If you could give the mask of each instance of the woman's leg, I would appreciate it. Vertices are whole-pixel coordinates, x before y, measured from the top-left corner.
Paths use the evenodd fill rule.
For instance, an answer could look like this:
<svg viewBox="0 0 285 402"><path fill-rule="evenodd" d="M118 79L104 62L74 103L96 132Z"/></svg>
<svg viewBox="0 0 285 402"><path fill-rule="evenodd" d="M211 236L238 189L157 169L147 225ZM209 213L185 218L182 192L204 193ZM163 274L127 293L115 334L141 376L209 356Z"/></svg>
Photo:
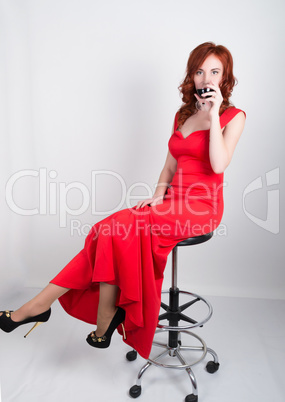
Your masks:
<svg viewBox="0 0 285 402"><path fill-rule="evenodd" d="M104 335L117 310L115 305L118 291L118 286L108 284L101 281L100 286L100 292L98 309L97 324L96 335L100 337Z"/></svg>
<svg viewBox="0 0 285 402"><path fill-rule="evenodd" d="M12 320L16 322L24 320L26 318L34 316L42 313L49 309L52 303L61 296L69 290L68 288L61 287L57 285L49 283L43 290L32 299L26 303L21 307L17 310L11 313Z"/></svg>
<svg viewBox="0 0 285 402"><path fill-rule="evenodd" d="M40 293L17 310L11 313L12 320L16 322L21 321L29 317L35 316L44 312L50 308L51 304L61 296L66 293L69 289L50 283L40 292ZM106 331L116 311L115 304L118 290L118 286L109 284L102 282L100 285L100 292L98 310L98 316L96 334L98 336L102 336Z"/></svg>

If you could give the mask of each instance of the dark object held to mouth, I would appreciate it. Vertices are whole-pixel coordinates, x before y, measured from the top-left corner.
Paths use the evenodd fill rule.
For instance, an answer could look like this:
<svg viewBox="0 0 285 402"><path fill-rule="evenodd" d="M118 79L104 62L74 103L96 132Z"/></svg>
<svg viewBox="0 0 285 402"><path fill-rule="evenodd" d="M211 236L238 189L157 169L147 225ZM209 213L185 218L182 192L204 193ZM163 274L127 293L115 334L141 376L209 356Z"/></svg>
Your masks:
<svg viewBox="0 0 285 402"><path fill-rule="evenodd" d="M202 94L209 92L216 92L213 89L209 88L204 88L200 89L197 89L197 92L200 97L201 97ZM209 95L202 98L203 99L209 98L213 95Z"/></svg>

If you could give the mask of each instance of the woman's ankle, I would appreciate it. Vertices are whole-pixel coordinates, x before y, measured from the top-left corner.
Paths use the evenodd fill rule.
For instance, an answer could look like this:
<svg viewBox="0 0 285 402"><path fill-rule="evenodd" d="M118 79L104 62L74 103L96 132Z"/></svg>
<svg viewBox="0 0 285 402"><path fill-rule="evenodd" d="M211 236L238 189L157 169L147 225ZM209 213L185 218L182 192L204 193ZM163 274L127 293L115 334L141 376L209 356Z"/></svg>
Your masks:
<svg viewBox="0 0 285 402"><path fill-rule="evenodd" d="M107 330L113 318L116 313L117 309L117 307L114 307L114 309L106 311L102 312L104 313L98 312L97 323L96 335L99 336L103 336L104 334Z"/></svg>

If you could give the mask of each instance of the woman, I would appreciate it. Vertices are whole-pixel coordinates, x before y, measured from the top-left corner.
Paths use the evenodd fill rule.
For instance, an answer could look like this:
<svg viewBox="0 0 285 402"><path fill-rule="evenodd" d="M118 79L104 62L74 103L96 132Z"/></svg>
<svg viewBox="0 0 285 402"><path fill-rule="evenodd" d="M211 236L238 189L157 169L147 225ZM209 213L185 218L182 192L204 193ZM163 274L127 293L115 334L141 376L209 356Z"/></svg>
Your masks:
<svg viewBox="0 0 285 402"><path fill-rule="evenodd" d="M168 145L169 149L164 167L160 175L157 188L152 198L139 202L136 206L118 211L94 225L86 237L84 247L39 294L16 311L2 312L0 318L0 328L8 333L26 322L36 322L35 326L48 320L51 312L51 305L57 298L65 310L74 317L92 324L97 324L97 329L88 335L87 342L94 347L105 348L109 346L112 334L116 327L126 343L138 351L142 357L148 358L159 315L163 274L168 255L176 244L184 239L213 231L221 221L224 207L223 202L223 172L229 164L245 123L245 112L232 106L229 100L235 83L232 57L227 48L208 42L200 45L191 52L188 60L186 76L179 88L182 94L183 104L176 114ZM195 92L201 88L206 92L200 96Z"/></svg>

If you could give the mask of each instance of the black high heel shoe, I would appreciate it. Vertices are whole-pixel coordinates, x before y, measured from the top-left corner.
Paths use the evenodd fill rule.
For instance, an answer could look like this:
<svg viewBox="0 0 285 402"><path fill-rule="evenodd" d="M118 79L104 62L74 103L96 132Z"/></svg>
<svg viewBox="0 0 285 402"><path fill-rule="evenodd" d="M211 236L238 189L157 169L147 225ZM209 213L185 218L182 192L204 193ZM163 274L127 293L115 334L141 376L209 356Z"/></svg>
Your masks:
<svg viewBox="0 0 285 402"><path fill-rule="evenodd" d="M111 340L112 335L116 328L121 324L122 326L124 339L126 339L126 335L124 327L123 322L125 318L125 310L119 307L113 318L107 330L103 336L101 337L97 337L95 331L89 334L86 340L88 344L94 347L101 348L105 348L109 347ZM93 336L90 334L94 333L94 335Z"/></svg>
<svg viewBox="0 0 285 402"><path fill-rule="evenodd" d="M11 318L11 314L13 310L9 311L9 310L4 311L0 311L3 313L0 317L0 327L3 331L8 333L12 331L21 325L32 322L36 322L34 326L31 329L24 337L27 337L31 331L44 322L47 322L51 314L51 308L48 308L50 309L36 316L30 317L24 320L17 322L13 321Z"/></svg>

